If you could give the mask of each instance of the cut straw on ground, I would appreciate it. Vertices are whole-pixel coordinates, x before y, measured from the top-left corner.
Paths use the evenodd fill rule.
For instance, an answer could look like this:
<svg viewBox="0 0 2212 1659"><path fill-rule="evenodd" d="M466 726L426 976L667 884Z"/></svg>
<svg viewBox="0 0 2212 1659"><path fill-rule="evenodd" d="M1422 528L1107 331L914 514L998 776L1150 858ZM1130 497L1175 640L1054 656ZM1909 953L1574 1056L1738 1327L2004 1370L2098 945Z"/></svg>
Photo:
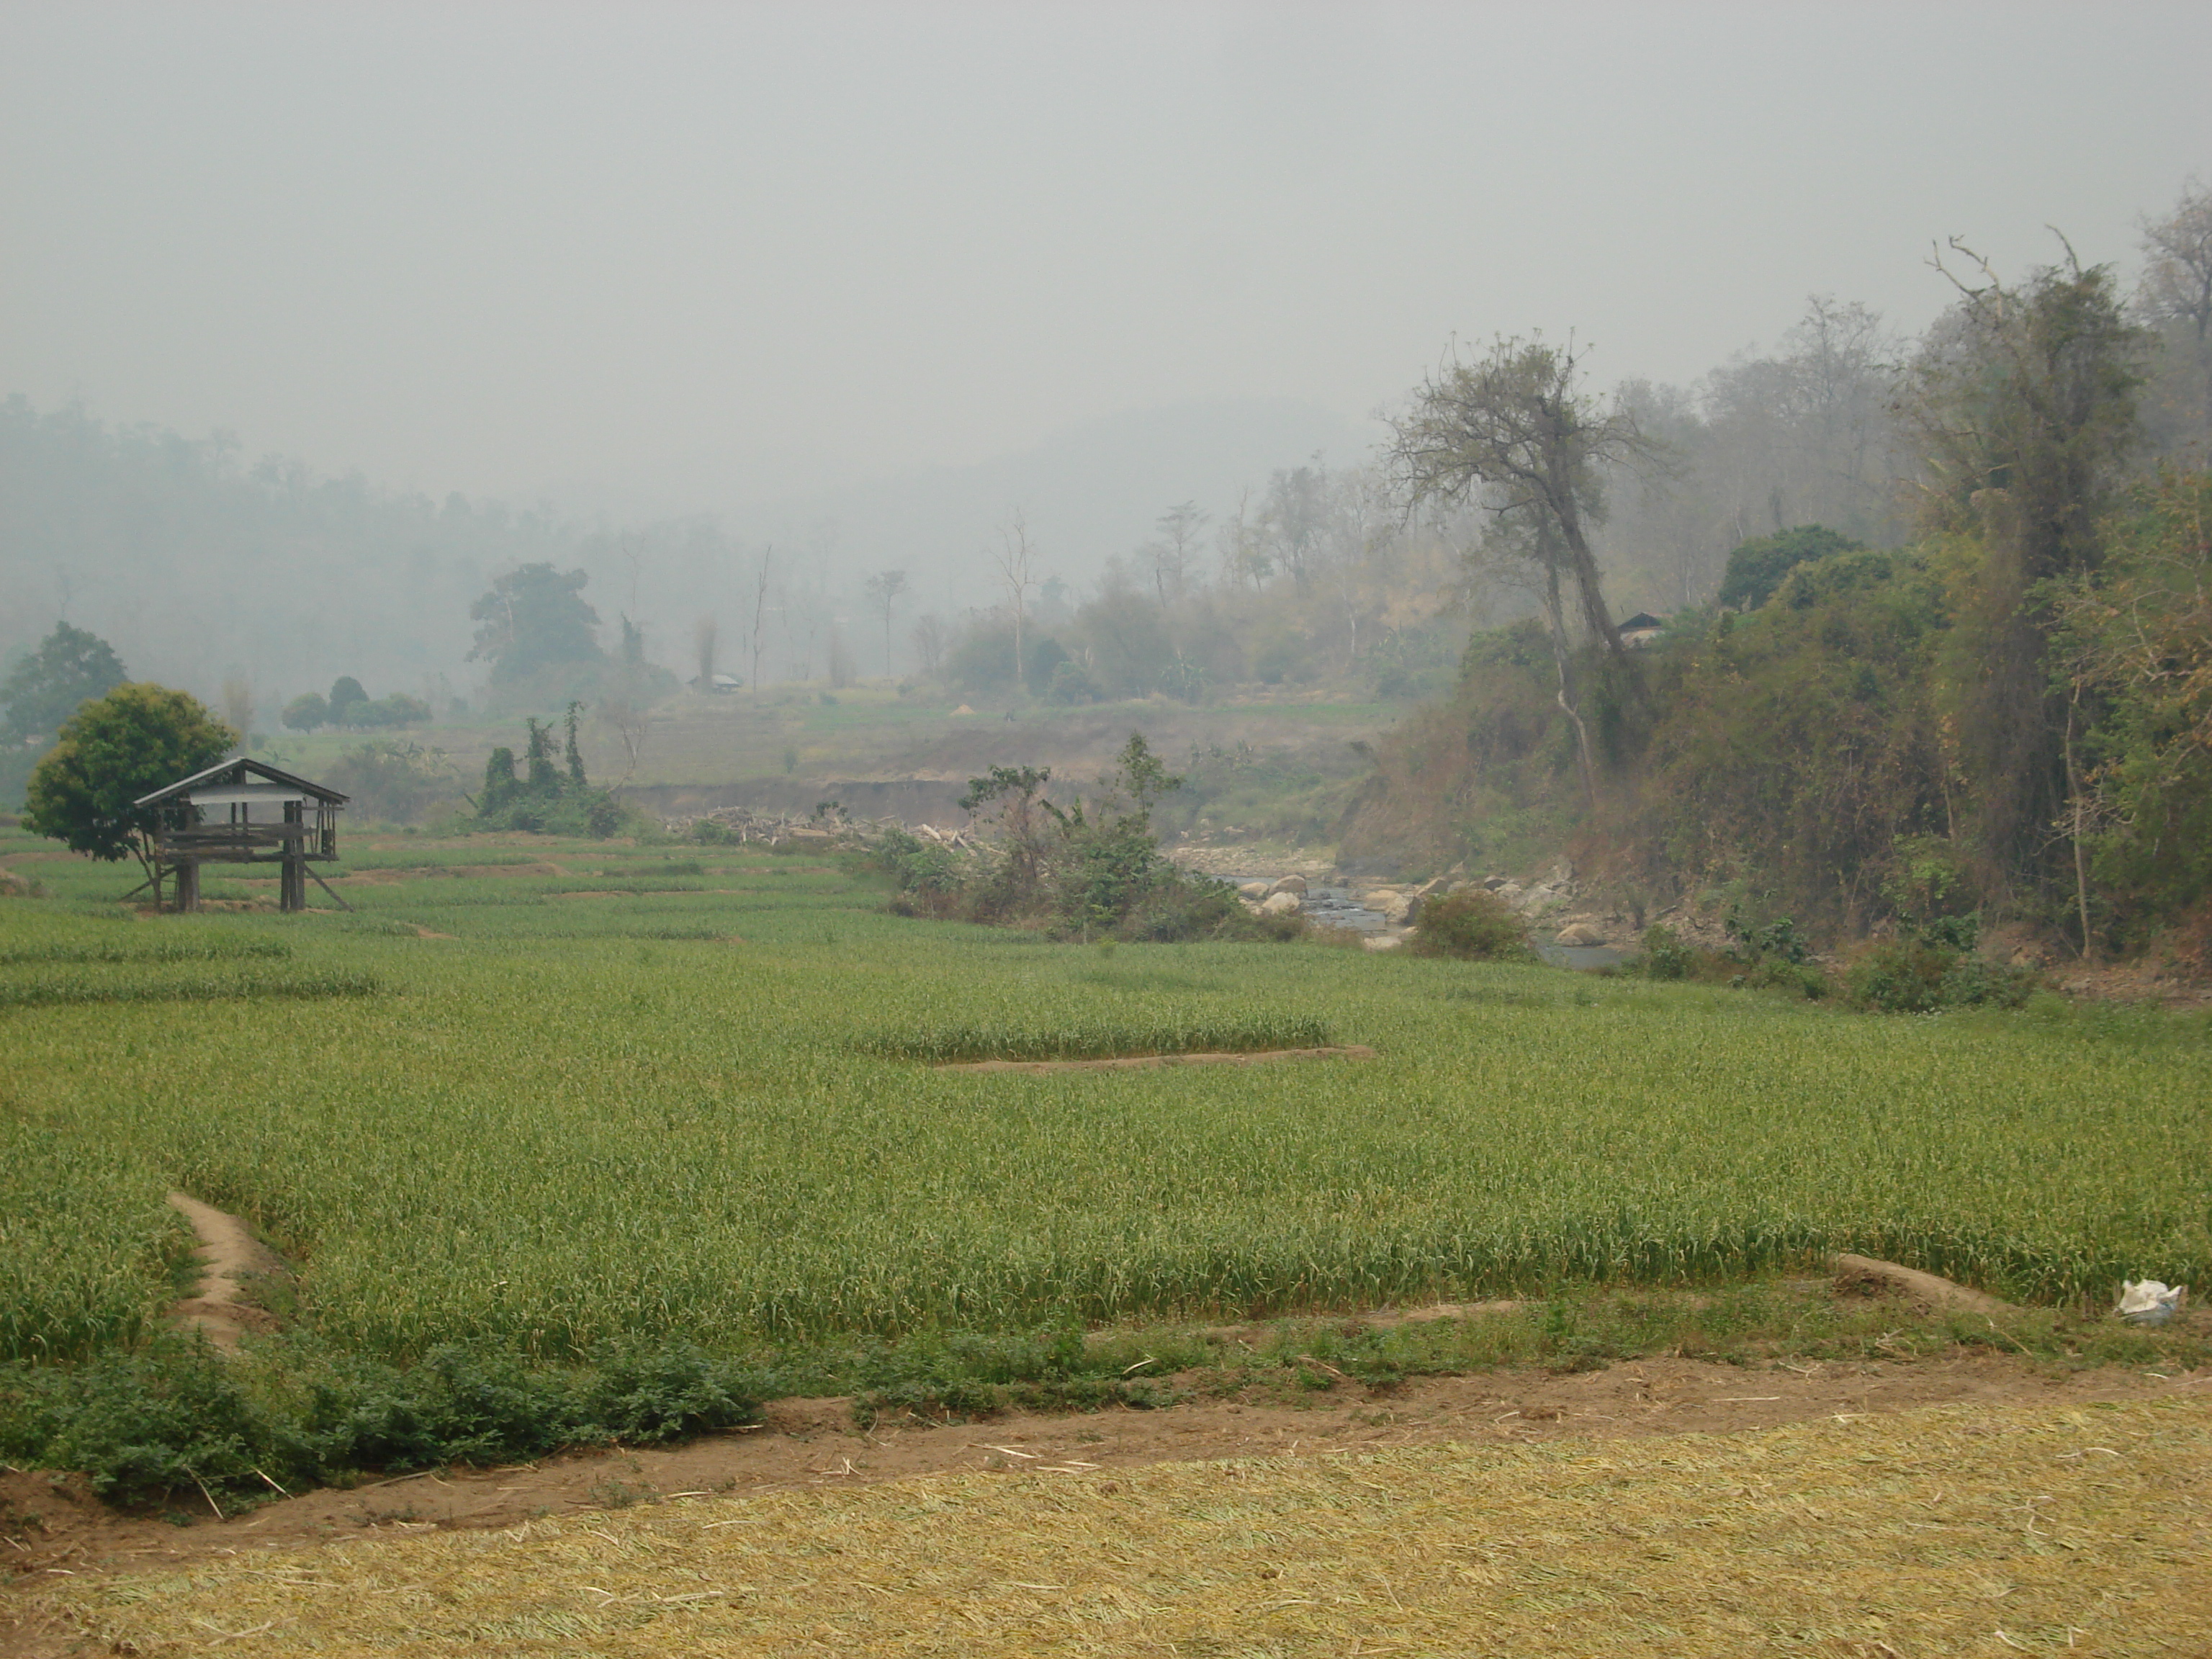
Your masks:
<svg viewBox="0 0 2212 1659"><path fill-rule="evenodd" d="M1398 1449L1376 1455L1153 1466L1133 1473L1035 1468L725 1500L697 1498L510 1530L349 1543L165 1577L114 1579L46 1591L40 1605L87 1635L141 1652L325 1653L1061 1655L1708 1655L2200 1654L2212 1643L2212 1401L2187 1398L2075 1409L1948 1407L1887 1417L1844 1416L1753 1435Z"/></svg>

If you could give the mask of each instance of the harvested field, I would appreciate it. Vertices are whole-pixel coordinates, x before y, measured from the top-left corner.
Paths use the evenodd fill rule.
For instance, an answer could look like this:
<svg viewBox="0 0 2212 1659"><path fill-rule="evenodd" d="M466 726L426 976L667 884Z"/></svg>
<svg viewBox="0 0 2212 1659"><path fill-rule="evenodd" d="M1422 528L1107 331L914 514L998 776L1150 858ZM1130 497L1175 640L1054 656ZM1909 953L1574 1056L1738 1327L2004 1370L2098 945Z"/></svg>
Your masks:
<svg viewBox="0 0 2212 1659"><path fill-rule="evenodd" d="M1749 1433L1419 1446L1109 1470L1077 1454L1045 1458L998 1434L999 1469L726 1498L699 1492L596 1516L199 1562L182 1571L58 1586L36 1596L51 1653L71 1633L138 1652L293 1652L993 1655L1180 1653L1745 1654L2204 1653L2212 1631L2212 1403L2196 1388L2160 1398L2087 1405L1931 1407L1889 1416L1849 1413Z"/></svg>

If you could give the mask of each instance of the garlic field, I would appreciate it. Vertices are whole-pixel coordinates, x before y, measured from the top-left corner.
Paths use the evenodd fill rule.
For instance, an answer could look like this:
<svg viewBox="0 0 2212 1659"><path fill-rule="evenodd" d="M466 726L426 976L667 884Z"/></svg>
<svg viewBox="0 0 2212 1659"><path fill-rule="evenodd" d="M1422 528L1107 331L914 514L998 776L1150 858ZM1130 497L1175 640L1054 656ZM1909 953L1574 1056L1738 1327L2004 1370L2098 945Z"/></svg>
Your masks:
<svg viewBox="0 0 2212 1659"><path fill-rule="evenodd" d="M1588 1284L1694 1285L1794 1266L1840 1248L1896 1259L2029 1302L2101 1301L2123 1275L2203 1283L2212 1265L2212 1052L2201 1020L2074 1012L2044 998L2021 1013L1887 1018L1724 990L1291 945L1085 947L887 915L874 887L812 855L491 838L377 842L345 864L350 913L134 918L116 904L125 871L32 855L41 845L5 830L0 849L45 895L0 900L0 1358L71 1358L134 1339L178 1293L191 1241L164 1196L177 1189L245 1218L298 1268L290 1319L337 1349L403 1360L459 1340L559 1359L608 1340L678 1335L714 1348L834 1334L1329 1310ZM1371 1045L1376 1058L1036 1074L938 1072L929 1059L1320 1043Z"/></svg>

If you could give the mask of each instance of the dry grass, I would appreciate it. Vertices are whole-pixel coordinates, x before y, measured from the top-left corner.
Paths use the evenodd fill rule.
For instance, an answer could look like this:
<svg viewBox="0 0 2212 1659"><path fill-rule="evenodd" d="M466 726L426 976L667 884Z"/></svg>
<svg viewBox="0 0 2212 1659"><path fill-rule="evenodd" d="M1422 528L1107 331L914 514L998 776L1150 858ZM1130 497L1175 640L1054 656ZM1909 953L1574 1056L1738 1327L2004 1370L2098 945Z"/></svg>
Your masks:
<svg viewBox="0 0 2212 1659"><path fill-rule="evenodd" d="M575 1522L338 1546L169 1577L112 1579L47 1592L44 1606L124 1652L307 1653L1069 1655L1663 1655L2207 1654L2212 1644L2212 1401L2184 1398L2086 1409L1948 1407L1888 1417L1843 1417L1754 1435L1413 1449L1368 1456L1165 1465L1110 1475L1007 1457L1008 1471L793 1492L738 1501L695 1496Z"/></svg>

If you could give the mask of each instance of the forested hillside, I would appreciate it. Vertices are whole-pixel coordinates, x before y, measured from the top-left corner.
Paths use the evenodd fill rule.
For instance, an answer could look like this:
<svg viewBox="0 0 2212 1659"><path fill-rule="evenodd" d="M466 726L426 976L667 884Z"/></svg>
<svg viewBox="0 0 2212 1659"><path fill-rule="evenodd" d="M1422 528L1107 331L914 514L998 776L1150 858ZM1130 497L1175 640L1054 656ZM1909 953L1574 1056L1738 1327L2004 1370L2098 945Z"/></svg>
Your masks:
<svg viewBox="0 0 2212 1659"><path fill-rule="evenodd" d="M1571 356L1521 341L1430 381L1401 422L1394 454L1409 497L1487 514L1482 556L1547 595L1539 616L1474 635L1453 690L1394 733L1344 824L1346 857L1425 866L1506 865L1565 846L1638 916L1685 896L1842 933L1883 926L1910 933L1968 916L2021 922L2091 955L2164 936L2185 957L2212 945L2212 477L2203 470L2212 398L2212 198L2198 190L2146 232L2147 265L2136 283L2071 257L2009 282L1958 249L1945 255L1958 301L1887 374L1876 445L1893 481L1830 471L1825 522L1782 522L1734 547L1718 580L1650 629L1623 637L1606 586L1629 586L1577 550L1614 477L1658 476L1680 448L1627 397L1607 404L1578 391Z"/></svg>

